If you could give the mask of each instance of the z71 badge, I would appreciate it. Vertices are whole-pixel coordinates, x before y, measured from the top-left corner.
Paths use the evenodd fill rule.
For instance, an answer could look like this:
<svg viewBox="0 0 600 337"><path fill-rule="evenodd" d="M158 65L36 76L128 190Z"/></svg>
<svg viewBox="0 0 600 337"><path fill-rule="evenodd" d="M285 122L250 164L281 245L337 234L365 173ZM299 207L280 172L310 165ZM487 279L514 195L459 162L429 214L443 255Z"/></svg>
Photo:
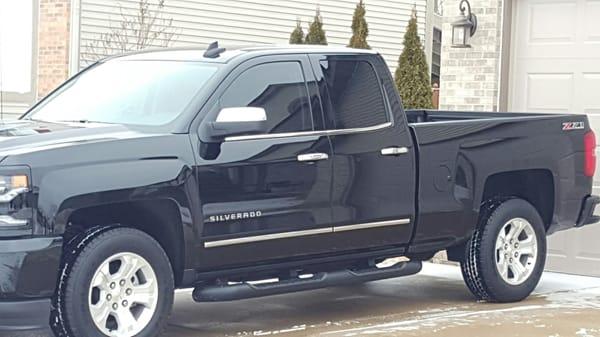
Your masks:
<svg viewBox="0 0 600 337"><path fill-rule="evenodd" d="M577 130L584 129L585 127L585 123L581 121L579 122L566 122L562 123L562 130L564 131Z"/></svg>

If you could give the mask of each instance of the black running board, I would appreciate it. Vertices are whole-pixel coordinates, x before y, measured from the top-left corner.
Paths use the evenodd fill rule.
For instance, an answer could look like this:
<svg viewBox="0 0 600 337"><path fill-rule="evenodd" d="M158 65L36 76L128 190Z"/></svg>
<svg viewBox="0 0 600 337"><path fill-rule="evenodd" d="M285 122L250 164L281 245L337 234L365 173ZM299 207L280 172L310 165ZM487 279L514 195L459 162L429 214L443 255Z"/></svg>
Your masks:
<svg viewBox="0 0 600 337"><path fill-rule="evenodd" d="M348 285L396 277L412 275L418 273L422 267L421 261L409 261L398 263L389 267L381 268L376 267L358 270L351 270L349 269L315 274L309 278L295 278L283 280L276 282L261 284L239 283L231 285L220 285L200 286L194 289L193 294L193 299L197 302L210 302L229 301L268 296L287 293L318 289L327 287Z"/></svg>

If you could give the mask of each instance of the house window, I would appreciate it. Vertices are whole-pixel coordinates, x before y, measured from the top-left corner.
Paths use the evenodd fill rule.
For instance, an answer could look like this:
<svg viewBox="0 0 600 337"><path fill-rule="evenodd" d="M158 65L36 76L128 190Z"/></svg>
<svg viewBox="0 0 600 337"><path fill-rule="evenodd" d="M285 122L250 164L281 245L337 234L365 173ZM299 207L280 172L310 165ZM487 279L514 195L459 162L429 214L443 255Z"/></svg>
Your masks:
<svg viewBox="0 0 600 337"><path fill-rule="evenodd" d="M5 107L10 104L27 105L33 103L35 95L35 55L34 50L36 43L37 0L0 0L0 89Z"/></svg>
<svg viewBox="0 0 600 337"><path fill-rule="evenodd" d="M436 83L439 87L440 81L441 57L442 41L442 31L437 28L433 28L433 43L432 54L431 81L432 85Z"/></svg>

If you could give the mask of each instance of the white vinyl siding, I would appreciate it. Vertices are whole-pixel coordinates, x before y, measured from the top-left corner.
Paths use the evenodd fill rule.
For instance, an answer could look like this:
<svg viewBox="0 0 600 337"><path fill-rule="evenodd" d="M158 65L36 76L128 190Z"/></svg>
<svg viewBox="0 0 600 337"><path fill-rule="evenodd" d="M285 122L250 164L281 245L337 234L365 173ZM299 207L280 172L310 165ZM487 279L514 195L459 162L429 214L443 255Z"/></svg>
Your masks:
<svg viewBox="0 0 600 337"><path fill-rule="evenodd" d="M34 102L22 103L7 102L5 98L3 104L2 111L0 115L0 120L7 120L16 119L26 112L33 103Z"/></svg>
<svg viewBox="0 0 600 337"><path fill-rule="evenodd" d="M186 46L195 45L203 47L216 40L223 46L237 46L263 44L286 44L298 18L302 20L305 34L317 8L317 1L311 0L165 0L164 18L173 19L176 35L170 46ZM425 35L426 0L366 0L367 20L370 31L368 40L372 48L383 54L389 66L393 69L402 50L403 36L413 8L416 4L420 35L424 41ZM120 18L119 4L126 9L126 14L135 13L138 4L138 0L80 0L80 65L85 66L91 61L90 56L86 54L86 46L100 38L101 34L110 30L111 20L114 26ZM319 4L329 45L347 45L351 34L352 15L358 0L319 0ZM159 41L156 46L161 46Z"/></svg>

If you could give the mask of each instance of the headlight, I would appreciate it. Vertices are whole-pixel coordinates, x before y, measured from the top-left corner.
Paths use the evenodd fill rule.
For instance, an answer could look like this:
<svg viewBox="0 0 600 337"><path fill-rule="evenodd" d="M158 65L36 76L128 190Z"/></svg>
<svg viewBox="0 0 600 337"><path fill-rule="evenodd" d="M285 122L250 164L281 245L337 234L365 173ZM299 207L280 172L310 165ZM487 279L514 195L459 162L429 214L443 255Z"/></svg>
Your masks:
<svg viewBox="0 0 600 337"><path fill-rule="evenodd" d="M28 191L29 189L29 180L27 175L15 175L13 176L0 176L0 202L9 202L19 195Z"/></svg>
<svg viewBox="0 0 600 337"><path fill-rule="evenodd" d="M22 234L21 231L31 229L32 210L28 196L30 189L30 182L29 175L25 174L16 173L12 174L0 175L0 231L8 231L12 234ZM0 168L1 173L3 168Z"/></svg>

